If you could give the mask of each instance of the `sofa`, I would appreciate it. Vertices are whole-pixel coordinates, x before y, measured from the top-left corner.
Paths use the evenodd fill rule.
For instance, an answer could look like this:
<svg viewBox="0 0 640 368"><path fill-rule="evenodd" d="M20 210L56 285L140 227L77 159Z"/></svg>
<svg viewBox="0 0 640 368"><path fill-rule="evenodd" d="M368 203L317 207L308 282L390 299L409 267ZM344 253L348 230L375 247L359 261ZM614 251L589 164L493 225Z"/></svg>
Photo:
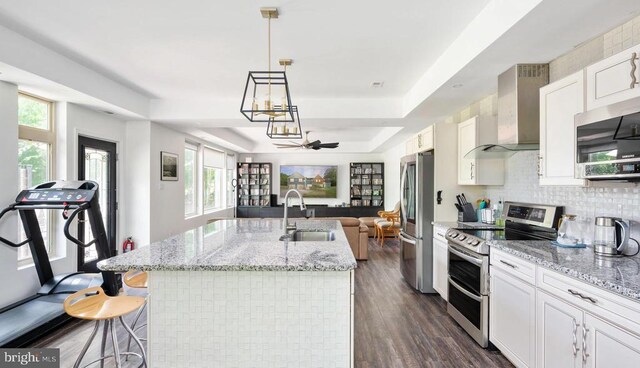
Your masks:
<svg viewBox="0 0 640 368"><path fill-rule="evenodd" d="M355 258L358 260L368 260L368 248L369 228L358 219L353 217L318 217L311 220L339 220L341 224Z"/></svg>

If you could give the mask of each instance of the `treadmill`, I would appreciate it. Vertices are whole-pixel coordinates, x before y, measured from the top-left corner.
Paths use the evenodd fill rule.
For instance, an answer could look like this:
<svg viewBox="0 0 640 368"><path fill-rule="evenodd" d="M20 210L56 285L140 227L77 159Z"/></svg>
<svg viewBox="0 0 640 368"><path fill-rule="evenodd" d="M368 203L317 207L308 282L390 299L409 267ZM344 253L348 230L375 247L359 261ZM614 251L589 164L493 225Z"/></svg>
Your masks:
<svg viewBox="0 0 640 368"><path fill-rule="evenodd" d="M89 287L102 286L106 294L116 296L120 287L120 281L113 272L100 272L94 265L91 273L77 272L54 275L51 266L42 235L36 213L37 209L61 210L64 221L64 235L83 252L85 248L95 244L98 257L98 261L115 256L116 250L110 249L99 204L99 192L98 183L91 181L50 181L20 192L14 203L0 212L0 220L8 213L15 211L19 213L27 240L16 243L0 236L0 242L16 248L28 243L41 286L35 295L0 309L0 347L5 348L23 347L72 319L64 312L63 303L68 295ZM69 228L80 212L85 212L95 238L87 244L70 235Z"/></svg>

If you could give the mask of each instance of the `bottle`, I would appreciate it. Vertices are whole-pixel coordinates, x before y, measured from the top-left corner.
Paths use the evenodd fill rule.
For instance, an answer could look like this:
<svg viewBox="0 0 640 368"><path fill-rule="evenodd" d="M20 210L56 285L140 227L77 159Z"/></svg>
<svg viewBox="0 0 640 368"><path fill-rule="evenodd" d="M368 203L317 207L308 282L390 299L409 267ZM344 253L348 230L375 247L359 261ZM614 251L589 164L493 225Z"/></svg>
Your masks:
<svg viewBox="0 0 640 368"><path fill-rule="evenodd" d="M495 204L493 207L495 223L497 226L501 226L501 227L505 226L505 221L503 217L503 207L502 200L499 200L498 204Z"/></svg>

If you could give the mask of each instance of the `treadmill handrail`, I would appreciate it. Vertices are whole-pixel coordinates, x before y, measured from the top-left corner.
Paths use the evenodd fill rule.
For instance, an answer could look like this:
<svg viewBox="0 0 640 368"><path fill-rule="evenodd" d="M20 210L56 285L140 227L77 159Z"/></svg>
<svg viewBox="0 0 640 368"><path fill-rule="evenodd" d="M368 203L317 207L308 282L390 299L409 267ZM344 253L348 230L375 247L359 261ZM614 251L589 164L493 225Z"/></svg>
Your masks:
<svg viewBox="0 0 640 368"><path fill-rule="evenodd" d="M13 242L3 237L0 237L0 242L1 242L12 247L13 247L17 248L30 242L31 240L30 238L18 243ZM16 204L12 204L0 212L0 219L7 213L16 210Z"/></svg>
<svg viewBox="0 0 640 368"><path fill-rule="evenodd" d="M69 209L73 209L82 208L83 206L87 206L86 202L81 204L62 204L58 205L50 204L15 204L14 207L15 210L26 210L45 209L49 209L53 210L62 209L62 210Z"/></svg>
<svg viewBox="0 0 640 368"><path fill-rule="evenodd" d="M89 202L81 205L69 215L64 227L64 234L66 238L75 244L81 247L86 248L96 243L97 239L96 237L90 242L86 244L81 242L79 239L75 238L71 235L69 230L71 224L76 216L81 212L89 208Z"/></svg>

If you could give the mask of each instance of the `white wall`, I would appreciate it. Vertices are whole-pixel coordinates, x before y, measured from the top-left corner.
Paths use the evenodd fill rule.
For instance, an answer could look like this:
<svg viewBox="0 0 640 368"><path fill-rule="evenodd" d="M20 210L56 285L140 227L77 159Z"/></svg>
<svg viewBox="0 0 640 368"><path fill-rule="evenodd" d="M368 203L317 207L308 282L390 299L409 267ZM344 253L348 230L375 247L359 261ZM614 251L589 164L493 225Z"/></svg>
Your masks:
<svg viewBox="0 0 640 368"><path fill-rule="evenodd" d="M176 131L154 122L127 122L127 151L130 159L127 165L128 189L128 221L127 234L132 235L138 246L144 246L170 236L205 224L209 219L221 217L234 217L234 212L232 208L206 213L185 219L184 212L184 194L183 167L179 165L178 181L161 181L160 168L161 151L177 154L180 162L183 166L185 145L186 140L213 148L221 148L189 135Z"/></svg>
<svg viewBox="0 0 640 368"><path fill-rule="evenodd" d="M337 198L305 198L305 203L310 204L321 204L336 205L344 203L349 205L350 199L350 177L349 166L351 162L384 162L383 154L379 153L371 153L355 154L288 151L281 153L263 153L241 154L238 162L244 162L247 157L251 157L253 162L267 162L273 164L272 181L272 193L277 194L279 198L279 203L281 200L279 191L280 185L280 165L334 165L338 166L337 182ZM391 188L385 183L385 207L387 204L387 191ZM385 181L387 180L387 170L385 164Z"/></svg>
<svg viewBox="0 0 640 368"><path fill-rule="evenodd" d="M386 193L385 198L385 210L393 210L394 206L400 199L400 181L401 177L400 168L400 161L403 156L405 156L406 148L404 143L387 150L383 153L385 168L385 189Z"/></svg>

